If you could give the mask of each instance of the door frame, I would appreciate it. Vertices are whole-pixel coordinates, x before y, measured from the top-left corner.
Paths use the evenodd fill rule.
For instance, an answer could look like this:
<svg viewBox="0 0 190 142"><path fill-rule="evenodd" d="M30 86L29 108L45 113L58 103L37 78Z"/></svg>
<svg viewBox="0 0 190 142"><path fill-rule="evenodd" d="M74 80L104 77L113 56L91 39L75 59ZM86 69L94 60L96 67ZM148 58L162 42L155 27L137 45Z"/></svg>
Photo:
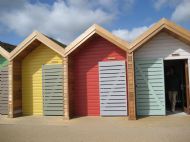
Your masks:
<svg viewBox="0 0 190 142"><path fill-rule="evenodd" d="M184 111L188 114L190 114L190 100L189 87L189 71L188 60L185 60L185 76L186 90L186 95L187 107L184 106Z"/></svg>
<svg viewBox="0 0 190 142"><path fill-rule="evenodd" d="M183 109L185 113L190 114L190 93L189 95L190 91L189 88L190 90L189 83L190 85L189 78L189 64L188 66L189 61L188 58L173 58L171 59L164 59L164 61L180 60L184 60L185 62L185 68L184 66L185 72L185 82L186 88L185 86L186 91L186 95L187 107L183 106Z"/></svg>

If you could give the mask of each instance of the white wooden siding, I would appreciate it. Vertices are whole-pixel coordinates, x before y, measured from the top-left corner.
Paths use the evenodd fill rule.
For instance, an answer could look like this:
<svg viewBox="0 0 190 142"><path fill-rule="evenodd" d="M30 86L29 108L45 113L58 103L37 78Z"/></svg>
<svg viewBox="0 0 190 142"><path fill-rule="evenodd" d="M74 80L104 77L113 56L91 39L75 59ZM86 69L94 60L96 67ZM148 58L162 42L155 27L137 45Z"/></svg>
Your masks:
<svg viewBox="0 0 190 142"><path fill-rule="evenodd" d="M190 46L183 42L164 32L162 32L160 33L144 45L138 49L135 53L135 58L150 58L154 59L163 58L164 60L181 59L188 59L189 69L189 75L190 73ZM172 56L172 54L179 54L179 56Z"/></svg>

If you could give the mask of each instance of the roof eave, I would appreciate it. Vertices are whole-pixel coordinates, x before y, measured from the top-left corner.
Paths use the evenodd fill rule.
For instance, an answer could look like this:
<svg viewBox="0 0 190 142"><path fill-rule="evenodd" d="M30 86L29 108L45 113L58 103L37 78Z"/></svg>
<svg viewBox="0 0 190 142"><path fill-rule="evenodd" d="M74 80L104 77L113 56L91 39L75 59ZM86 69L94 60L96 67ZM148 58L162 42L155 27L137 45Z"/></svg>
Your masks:
<svg viewBox="0 0 190 142"><path fill-rule="evenodd" d="M57 53L62 56L64 55L64 49L59 45L42 34L39 32L35 31L30 35L15 48L10 54L10 60L12 60L16 57L26 48L35 40L38 40L39 41L53 50Z"/></svg>
<svg viewBox="0 0 190 142"><path fill-rule="evenodd" d="M4 48L0 46L0 54L5 58L8 60L10 59L10 53L4 49Z"/></svg>
<svg viewBox="0 0 190 142"><path fill-rule="evenodd" d="M135 52L138 48L144 44L152 38L158 33L164 29L165 29L179 36L180 37L184 38L186 40L190 41L190 33L188 31L181 27L165 19L161 19L161 20L148 30L143 34L139 36L136 40L131 43L129 47L130 51L129 49L130 54L131 52Z"/></svg>
<svg viewBox="0 0 190 142"><path fill-rule="evenodd" d="M111 42L119 47L123 50L127 52L128 52L128 43L125 41L117 37L106 30L100 26L96 24L94 24L83 33L70 44L65 48L65 52L64 56L66 57L67 56L71 53L78 47L93 35L96 34L100 35L101 36L107 40Z"/></svg>

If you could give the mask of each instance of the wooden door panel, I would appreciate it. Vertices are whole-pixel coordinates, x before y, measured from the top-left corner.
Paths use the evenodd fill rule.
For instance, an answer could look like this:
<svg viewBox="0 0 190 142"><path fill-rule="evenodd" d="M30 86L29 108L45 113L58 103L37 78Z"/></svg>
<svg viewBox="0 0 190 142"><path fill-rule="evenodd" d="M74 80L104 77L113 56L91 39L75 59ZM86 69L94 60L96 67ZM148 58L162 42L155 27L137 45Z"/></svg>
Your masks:
<svg viewBox="0 0 190 142"><path fill-rule="evenodd" d="M136 92L136 99L137 111L137 115L164 115L166 114L165 105L165 89L164 76L164 72L163 59L136 59L135 62L135 72Z"/></svg>
<svg viewBox="0 0 190 142"><path fill-rule="evenodd" d="M62 65L43 65L42 70L43 68L43 111L44 115L63 115L63 79L63 72Z"/></svg>
<svg viewBox="0 0 190 142"><path fill-rule="evenodd" d="M126 72L125 61L109 61L105 62L99 62L99 76L100 96L100 114L103 116L112 116L127 115L127 100L126 81Z"/></svg>

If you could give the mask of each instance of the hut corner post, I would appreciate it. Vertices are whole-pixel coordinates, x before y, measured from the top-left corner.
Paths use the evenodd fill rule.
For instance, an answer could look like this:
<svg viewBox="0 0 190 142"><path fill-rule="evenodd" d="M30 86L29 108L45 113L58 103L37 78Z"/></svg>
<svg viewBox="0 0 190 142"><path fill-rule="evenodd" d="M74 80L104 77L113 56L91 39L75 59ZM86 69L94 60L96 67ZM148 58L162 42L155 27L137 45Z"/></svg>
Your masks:
<svg viewBox="0 0 190 142"><path fill-rule="evenodd" d="M19 61L10 61L8 67L8 75L9 85L9 89L8 106L8 117L13 118L20 116L22 116L22 88L21 81L21 62Z"/></svg>
<svg viewBox="0 0 190 142"><path fill-rule="evenodd" d="M133 52L131 53L127 53L127 68L128 74L127 72L128 78L128 107L129 109L128 108L129 114L129 120L136 120L136 109L135 94L135 88L134 73L134 67Z"/></svg>
<svg viewBox="0 0 190 142"><path fill-rule="evenodd" d="M8 117L13 118L13 69L12 71L13 67L13 61L10 61L8 67L8 83L9 87L7 88L9 88L8 93L9 94L8 99Z"/></svg>
<svg viewBox="0 0 190 142"><path fill-rule="evenodd" d="M63 93L64 91L63 98L63 103L64 105L63 104L64 109L63 107L64 111L64 118L65 120L69 120L70 119L69 110L69 93L68 78L68 57L64 57L63 60L63 91L64 89Z"/></svg>

